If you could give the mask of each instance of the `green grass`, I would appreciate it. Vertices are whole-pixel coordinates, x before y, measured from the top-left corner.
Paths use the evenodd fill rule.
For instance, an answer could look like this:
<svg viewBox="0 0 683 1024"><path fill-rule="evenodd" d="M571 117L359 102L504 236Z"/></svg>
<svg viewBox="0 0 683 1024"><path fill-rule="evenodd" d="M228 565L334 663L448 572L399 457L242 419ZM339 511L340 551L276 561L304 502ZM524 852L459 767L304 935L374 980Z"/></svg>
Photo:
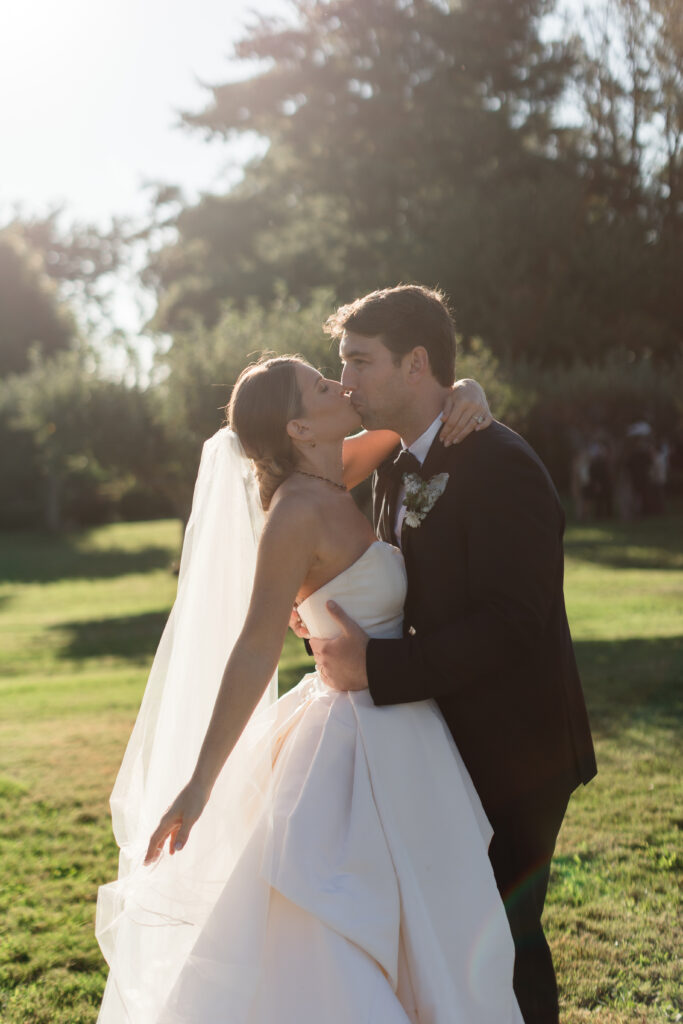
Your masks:
<svg viewBox="0 0 683 1024"><path fill-rule="evenodd" d="M106 974L93 934L96 887L116 875L116 858L107 801L176 584L171 568L181 535L175 522L112 525L58 541L36 536L0 535L0 1019L7 1024L83 1024L94 1021ZM573 796L554 862L546 919L561 990L563 1024L682 1021L679 881L682 867L683 761L680 727L683 716L683 519L671 517L640 524L574 527L568 532L566 588L569 612L596 739L600 771L596 780ZM309 667L299 643L291 637L282 656L281 684L286 689Z"/></svg>

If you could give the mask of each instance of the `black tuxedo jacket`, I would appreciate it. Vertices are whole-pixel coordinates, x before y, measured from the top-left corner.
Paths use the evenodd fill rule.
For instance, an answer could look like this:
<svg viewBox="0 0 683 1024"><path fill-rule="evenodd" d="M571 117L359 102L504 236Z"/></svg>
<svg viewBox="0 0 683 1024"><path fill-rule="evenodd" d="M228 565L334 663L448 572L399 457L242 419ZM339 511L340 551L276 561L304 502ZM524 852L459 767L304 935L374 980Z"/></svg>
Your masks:
<svg viewBox="0 0 683 1024"><path fill-rule="evenodd" d="M370 693L377 706L436 698L489 817L540 794L568 794L581 782L585 783L597 772L591 734L571 641L563 595L563 546L564 515L554 485L538 456L520 436L498 422L448 449L436 438L424 462L425 477L448 471L448 487L418 527L403 526L401 539L408 579L403 639L370 639L366 659ZM373 481L373 517L379 538L392 543L397 496L380 468Z"/></svg>

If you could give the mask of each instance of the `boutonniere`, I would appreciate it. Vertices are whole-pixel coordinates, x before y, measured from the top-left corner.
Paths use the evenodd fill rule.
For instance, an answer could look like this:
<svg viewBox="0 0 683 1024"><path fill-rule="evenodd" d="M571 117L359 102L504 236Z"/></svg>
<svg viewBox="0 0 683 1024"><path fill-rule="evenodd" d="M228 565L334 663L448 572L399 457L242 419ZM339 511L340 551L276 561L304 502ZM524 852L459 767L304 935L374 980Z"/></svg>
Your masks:
<svg viewBox="0 0 683 1024"><path fill-rule="evenodd" d="M406 509L404 521L405 525L414 528L419 527L426 516L432 509L445 490L449 477L449 473L439 473L428 480L424 480L416 474L404 474L403 479L406 493L402 503Z"/></svg>

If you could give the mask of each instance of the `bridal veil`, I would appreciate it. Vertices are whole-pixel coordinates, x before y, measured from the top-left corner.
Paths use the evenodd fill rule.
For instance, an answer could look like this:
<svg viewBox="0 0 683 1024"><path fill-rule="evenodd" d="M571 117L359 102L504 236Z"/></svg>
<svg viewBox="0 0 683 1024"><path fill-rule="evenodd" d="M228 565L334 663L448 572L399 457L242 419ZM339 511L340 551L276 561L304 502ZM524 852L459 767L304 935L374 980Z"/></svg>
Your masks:
<svg viewBox="0 0 683 1024"><path fill-rule="evenodd" d="M235 433L225 427L205 442L183 545L176 599L156 652L144 697L111 797L113 828L120 851L118 880L99 889L95 932L110 970L99 1022L153 1020L242 851L244 832L232 829L227 810L238 796L241 806L263 807L263 798L269 793L272 767L267 709L277 698L277 679L273 678L216 782L210 798L182 853L171 856L166 850L155 864L145 868L143 861L150 836L168 806L191 777L212 712L226 661L243 625L250 599L263 514L253 470Z"/></svg>

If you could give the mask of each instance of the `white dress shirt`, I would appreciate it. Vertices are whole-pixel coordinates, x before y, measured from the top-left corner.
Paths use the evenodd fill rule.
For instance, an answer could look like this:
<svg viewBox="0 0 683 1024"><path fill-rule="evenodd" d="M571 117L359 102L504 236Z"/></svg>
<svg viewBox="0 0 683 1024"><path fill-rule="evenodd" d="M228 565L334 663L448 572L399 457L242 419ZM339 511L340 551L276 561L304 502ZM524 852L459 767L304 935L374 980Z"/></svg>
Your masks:
<svg viewBox="0 0 683 1024"><path fill-rule="evenodd" d="M423 465L430 448L440 429L443 425L440 414L425 431L407 450ZM405 487L401 485L397 498L397 507L394 528L399 547L401 543L401 531L406 512L403 502L405 495ZM402 449L407 448L402 440Z"/></svg>

